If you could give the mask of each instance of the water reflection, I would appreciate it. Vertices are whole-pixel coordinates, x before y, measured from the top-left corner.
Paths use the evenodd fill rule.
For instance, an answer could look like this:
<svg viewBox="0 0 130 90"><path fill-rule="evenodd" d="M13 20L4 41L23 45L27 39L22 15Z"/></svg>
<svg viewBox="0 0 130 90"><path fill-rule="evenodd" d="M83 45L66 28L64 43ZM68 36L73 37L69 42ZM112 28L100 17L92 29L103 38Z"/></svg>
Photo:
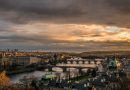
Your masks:
<svg viewBox="0 0 130 90"><path fill-rule="evenodd" d="M39 79L44 75L47 73L43 71L33 71L35 72L23 73L19 74L10 76L11 82L14 83L19 83L19 81L21 78L22 80L24 76L29 77L34 76L38 78Z"/></svg>
<svg viewBox="0 0 130 90"><path fill-rule="evenodd" d="M29 78L29 77L33 77L31 76L38 78L39 79L43 78L41 77L44 76L47 72L48 74L48 70L44 71L36 71L27 73L23 73L10 76L12 84L13 83L20 83L20 81L19 80L24 78L22 77L26 77L25 76ZM55 68L51 69L55 72L51 72L57 75L55 76L57 76L61 79L66 79L69 77L67 76L74 77L78 77L76 76L80 74L79 73L78 69L74 68L67 68L67 72L65 73L64 74L62 68L53 67ZM82 70L86 72L87 70L88 69L84 69Z"/></svg>

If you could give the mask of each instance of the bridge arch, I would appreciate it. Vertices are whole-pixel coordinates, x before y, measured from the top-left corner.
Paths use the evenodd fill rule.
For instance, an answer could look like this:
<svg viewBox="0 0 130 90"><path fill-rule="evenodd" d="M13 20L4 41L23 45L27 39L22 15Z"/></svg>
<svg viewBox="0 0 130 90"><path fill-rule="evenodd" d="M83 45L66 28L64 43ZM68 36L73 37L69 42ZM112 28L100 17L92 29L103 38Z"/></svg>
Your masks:
<svg viewBox="0 0 130 90"><path fill-rule="evenodd" d="M83 64L83 61L79 61L78 64Z"/></svg>
<svg viewBox="0 0 130 90"><path fill-rule="evenodd" d="M95 61L91 61L90 64L95 64Z"/></svg>
<svg viewBox="0 0 130 90"><path fill-rule="evenodd" d="M89 64L89 62L87 61L85 61L85 64Z"/></svg>
<svg viewBox="0 0 130 90"><path fill-rule="evenodd" d="M63 72L63 68L57 67L52 67L52 71L61 72Z"/></svg>
<svg viewBox="0 0 130 90"><path fill-rule="evenodd" d="M67 64L71 64L71 62L69 61L67 61Z"/></svg>
<svg viewBox="0 0 130 90"><path fill-rule="evenodd" d="M73 64L77 64L77 61L73 61Z"/></svg>

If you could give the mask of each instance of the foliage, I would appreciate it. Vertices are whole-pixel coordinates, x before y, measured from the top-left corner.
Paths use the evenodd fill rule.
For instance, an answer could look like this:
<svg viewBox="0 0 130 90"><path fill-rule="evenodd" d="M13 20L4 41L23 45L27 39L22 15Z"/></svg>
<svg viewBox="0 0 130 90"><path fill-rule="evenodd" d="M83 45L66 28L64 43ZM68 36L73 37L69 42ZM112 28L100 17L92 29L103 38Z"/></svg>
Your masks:
<svg viewBox="0 0 130 90"><path fill-rule="evenodd" d="M0 87L4 87L9 85L10 83L10 78L8 77L7 76L5 71L4 71L0 73Z"/></svg>

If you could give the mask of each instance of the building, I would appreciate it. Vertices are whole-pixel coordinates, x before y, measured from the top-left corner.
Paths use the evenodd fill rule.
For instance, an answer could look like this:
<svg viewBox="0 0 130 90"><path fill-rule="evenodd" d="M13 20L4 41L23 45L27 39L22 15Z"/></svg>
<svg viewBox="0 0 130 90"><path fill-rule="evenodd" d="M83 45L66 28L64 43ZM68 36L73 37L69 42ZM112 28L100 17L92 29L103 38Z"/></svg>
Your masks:
<svg viewBox="0 0 130 90"><path fill-rule="evenodd" d="M12 62L11 62L9 57L2 57L0 60L0 68L2 69L6 69L10 67L11 65L12 67Z"/></svg>
<svg viewBox="0 0 130 90"><path fill-rule="evenodd" d="M25 56L17 56L19 57L15 57L11 58L12 64L17 65L24 65L24 66L32 64L36 64L41 62L41 59L37 57Z"/></svg>
<svg viewBox="0 0 130 90"><path fill-rule="evenodd" d="M39 56L37 57L41 60L40 61L41 64L48 63L50 59L48 56Z"/></svg>

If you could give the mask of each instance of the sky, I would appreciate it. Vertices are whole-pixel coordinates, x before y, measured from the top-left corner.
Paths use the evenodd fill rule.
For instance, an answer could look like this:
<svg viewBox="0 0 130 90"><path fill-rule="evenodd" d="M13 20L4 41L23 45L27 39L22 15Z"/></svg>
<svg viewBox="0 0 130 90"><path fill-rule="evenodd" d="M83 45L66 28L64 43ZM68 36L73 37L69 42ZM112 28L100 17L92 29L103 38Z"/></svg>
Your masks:
<svg viewBox="0 0 130 90"><path fill-rule="evenodd" d="M130 50L130 0L0 0L0 49L13 49L17 48L23 50L32 50L55 51L67 51L76 52L95 51L112 50L116 51L121 50Z"/></svg>

